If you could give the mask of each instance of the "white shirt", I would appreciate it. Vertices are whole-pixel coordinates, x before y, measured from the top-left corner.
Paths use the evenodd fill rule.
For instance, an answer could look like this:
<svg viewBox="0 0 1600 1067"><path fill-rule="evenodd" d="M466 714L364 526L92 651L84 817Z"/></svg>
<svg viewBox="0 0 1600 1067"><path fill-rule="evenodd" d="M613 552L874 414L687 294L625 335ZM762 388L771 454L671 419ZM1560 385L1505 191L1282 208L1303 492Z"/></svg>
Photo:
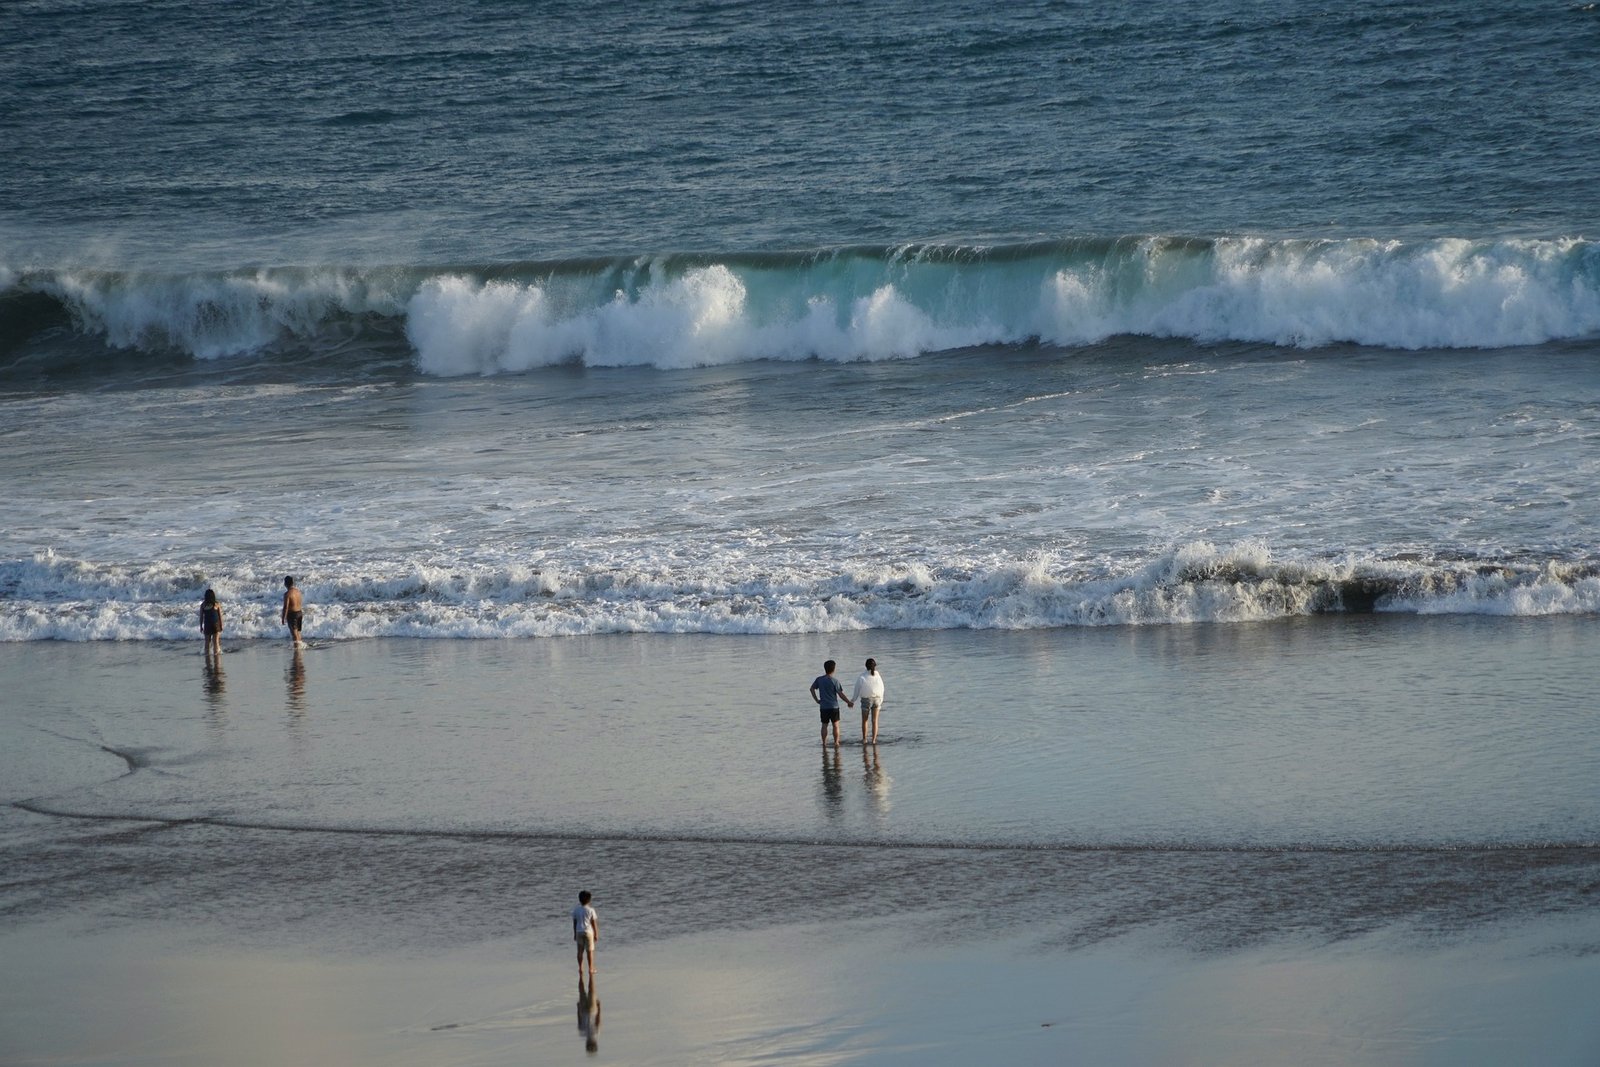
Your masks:
<svg viewBox="0 0 1600 1067"><path fill-rule="evenodd" d="M858 701L864 696L870 697L881 700L884 694L884 683L881 673L869 672L864 672L857 678L851 700Z"/></svg>
<svg viewBox="0 0 1600 1067"><path fill-rule="evenodd" d="M575 907L572 913L574 936L579 937L587 934L592 935L594 922L597 922L597 913L591 906L581 905Z"/></svg>

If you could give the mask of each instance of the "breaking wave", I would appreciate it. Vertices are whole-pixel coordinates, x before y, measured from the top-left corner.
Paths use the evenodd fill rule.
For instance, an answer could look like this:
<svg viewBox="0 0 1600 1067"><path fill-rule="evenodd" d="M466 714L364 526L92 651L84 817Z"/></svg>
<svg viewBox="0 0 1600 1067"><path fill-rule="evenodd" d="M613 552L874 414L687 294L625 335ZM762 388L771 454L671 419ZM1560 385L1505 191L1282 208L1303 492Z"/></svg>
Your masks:
<svg viewBox="0 0 1600 1067"><path fill-rule="evenodd" d="M513 638L609 633L779 634L877 629L1032 629L1077 626L1259 621L1327 613L1483 614L1509 617L1600 612L1600 562L1366 559L1280 562L1258 543L1221 547L1201 542L1107 573L1091 574L1048 557L975 565L859 566L821 578L809 567L754 572L655 570L368 564L332 580L302 580L310 604L306 632L313 637ZM164 564L109 567L47 554L0 564L0 640L175 640L195 637L200 590L213 585L225 604L229 640L280 636L277 575L245 568L217 574Z"/></svg>
<svg viewBox="0 0 1600 1067"><path fill-rule="evenodd" d="M1405 350L1523 346L1600 334L1600 245L1580 237L1536 240L1291 240L1133 236L994 246L924 245L745 255L670 255L473 267L269 268L191 274L0 266L0 355L13 356L51 331L71 330L115 349L213 360L292 347L324 347L368 322L407 340L418 370L431 375L491 375L551 365L686 367L765 359L873 360L996 344L1089 345L1120 334L1303 347L1348 343Z"/></svg>

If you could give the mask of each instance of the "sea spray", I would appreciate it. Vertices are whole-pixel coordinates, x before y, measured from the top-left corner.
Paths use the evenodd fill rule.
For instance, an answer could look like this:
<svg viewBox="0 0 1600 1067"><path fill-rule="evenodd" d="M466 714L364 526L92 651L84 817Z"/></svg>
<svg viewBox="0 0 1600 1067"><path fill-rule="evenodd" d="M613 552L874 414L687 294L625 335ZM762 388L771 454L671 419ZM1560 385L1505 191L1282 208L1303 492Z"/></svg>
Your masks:
<svg viewBox="0 0 1600 1067"><path fill-rule="evenodd" d="M1260 342L1309 348L1343 342L1406 350L1524 346L1600 333L1600 245L1580 238L1537 240L1276 240L1256 237L1182 238L1160 236L1069 240L989 247L945 245L834 249L788 254L673 255L453 268L253 268L232 272L165 274L104 270L0 268L7 349L23 347L55 320L38 312L41 297L111 349L183 353L201 360L246 355L291 342L314 349L325 337L344 338L354 323L378 319L409 339L419 370L434 375L498 374L563 363L674 368L759 360L901 358L974 346L1031 342L1070 347L1124 335Z"/></svg>
<svg viewBox="0 0 1600 1067"><path fill-rule="evenodd" d="M504 638L613 633L776 634L884 629L1042 629L1055 627L1263 621L1315 614L1379 611L1424 614L1552 615L1600 612L1600 567L1593 562L1278 558L1263 544L1252 541L1223 547L1199 541L1141 560L1092 568L1039 553L1022 559L955 559L896 566L873 562L819 574L814 566L759 566L738 558L709 556L695 568L554 561L542 566L461 562L450 566L372 561L328 579L304 578L308 631L323 639L378 637ZM46 554L0 565L0 640L170 640L194 637L199 592L212 585L222 598L231 638L279 637L277 572L246 565L205 572L163 564L106 567Z"/></svg>

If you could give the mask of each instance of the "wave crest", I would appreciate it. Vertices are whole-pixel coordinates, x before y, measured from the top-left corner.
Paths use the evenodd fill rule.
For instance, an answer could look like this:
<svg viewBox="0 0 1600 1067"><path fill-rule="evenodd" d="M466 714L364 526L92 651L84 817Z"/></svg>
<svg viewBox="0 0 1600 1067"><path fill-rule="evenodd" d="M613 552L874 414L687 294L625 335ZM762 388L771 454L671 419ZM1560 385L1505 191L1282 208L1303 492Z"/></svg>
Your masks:
<svg viewBox="0 0 1600 1067"><path fill-rule="evenodd" d="M449 269L258 269L228 273L154 275L134 272L0 269L0 305L14 321L0 344L27 343L41 296L111 348L181 352L202 360L234 356L338 333L351 321L378 317L409 339L419 369L434 375L493 374L564 363L672 368L761 359L868 360L1029 341L1066 346L1092 344L1122 334L1311 347L1344 342L1399 349L1509 347L1590 336L1600 331L1600 245L1580 238L1540 240L1272 240L1261 238L1126 237L1014 245L835 249L799 254L651 257Z"/></svg>
<svg viewBox="0 0 1600 1067"><path fill-rule="evenodd" d="M1516 616L1600 612L1600 565L1592 562L1366 559L1279 561L1259 542L1220 547L1201 541L1103 575L1044 556L1015 560L860 564L819 580L810 564L747 569L709 559L695 570L586 566L368 564L336 578L301 580L311 606L306 631L320 638L396 637L497 638L617 633L779 634L877 629L1031 629L1084 626L1262 621L1328 613L1486 614ZM277 574L245 568L210 574L171 565L105 566L45 554L0 565L0 640L176 640L196 635L199 592L212 585L224 602L230 639L280 636Z"/></svg>

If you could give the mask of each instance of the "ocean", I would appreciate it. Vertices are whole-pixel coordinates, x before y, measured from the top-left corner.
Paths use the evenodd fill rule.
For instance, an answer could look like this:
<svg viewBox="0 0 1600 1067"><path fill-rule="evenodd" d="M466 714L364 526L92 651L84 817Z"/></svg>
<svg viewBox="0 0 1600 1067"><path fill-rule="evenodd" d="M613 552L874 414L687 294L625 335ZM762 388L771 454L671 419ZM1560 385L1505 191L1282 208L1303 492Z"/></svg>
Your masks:
<svg viewBox="0 0 1600 1067"><path fill-rule="evenodd" d="M242 637L272 633L280 573L300 575L319 636L499 637L612 632L794 633L824 630L1237 621L1345 610L1583 615L1596 609L1594 340L1600 332L1600 249L1594 242L1595 10L1542 2L1504 5L1331 5L1287 13L1222 2L1127 11L1057 4L990 12L959 5L695 5L625 15L556 5L474 5L449 18L377 5L21 5L12 9L0 132L15 148L0 181L0 369L9 514L0 537L0 638L144 640L188 634L200 588L215 586Z"/></svg>
<svg viewBox="0 0 1600 1067"><path fill-rule="evenodd" d="M265 941L312 914L305 940L351 951L512 935L511 902L531 884L568 896L547 866L592 837L583 868L633 899L635 944L704 929L683 898L744 912L745 929L776 929L866 863L881 894L843 909L847 921L961 913L989 937L978 887L1002 886L1053 921L1031 948L1048 954L1158 930L1200 954L1308 936L1319 944L1400 929L1493 942L1503 925L1581 914L1600 856L1589 670L1600 649L1600 199L1600 6L1574 2L1105 5L930 2L586 4L27 0L0 12L0 632L4 710L12 921L134 911L121 870L69 844L104 823L164 826L175 854L129 860L149 872L221 866L161 907L174 923L226 914ZM849 681L867 654L884 664L888 744L821 756L806 685L829 656ZM304 589L312 651L291 658L278 617L284 574ZM199 657L197 604L211 587L225 610L226 670ZM440 932L351 912L351 897L448 911ZM352 883L309 872L344 855Z"/></svg>

